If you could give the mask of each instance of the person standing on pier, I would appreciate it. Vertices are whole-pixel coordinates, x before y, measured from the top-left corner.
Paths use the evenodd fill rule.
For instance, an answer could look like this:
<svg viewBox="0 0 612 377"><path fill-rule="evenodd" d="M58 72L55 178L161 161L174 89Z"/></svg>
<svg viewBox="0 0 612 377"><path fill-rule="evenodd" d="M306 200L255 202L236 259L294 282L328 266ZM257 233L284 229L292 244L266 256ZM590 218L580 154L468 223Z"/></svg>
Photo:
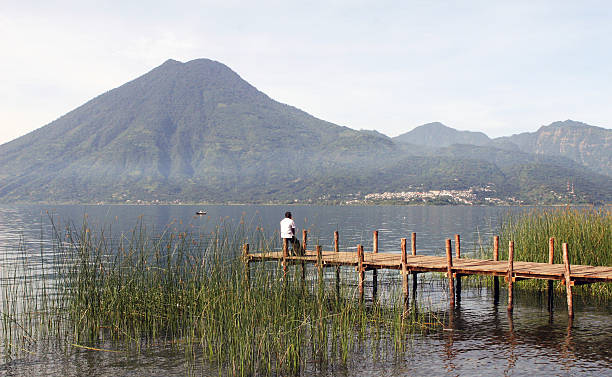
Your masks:
<svg viewBox="0 0 612 377"><path fill-rule="evenodd" d="M280 222L280 229L281 239L287 239L287 243L291 243L294 255L302 255L303 253L301 249L301 246L295 235L296 233L296 226L294 221L293 221L291 212L287 211L285 214L285 218Z"/></svg>

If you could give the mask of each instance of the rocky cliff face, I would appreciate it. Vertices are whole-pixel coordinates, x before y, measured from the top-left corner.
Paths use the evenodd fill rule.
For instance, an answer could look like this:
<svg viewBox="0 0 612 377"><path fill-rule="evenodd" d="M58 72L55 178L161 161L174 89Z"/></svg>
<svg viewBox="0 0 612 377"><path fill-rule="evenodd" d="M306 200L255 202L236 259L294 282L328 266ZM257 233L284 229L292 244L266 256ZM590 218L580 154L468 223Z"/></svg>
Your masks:
<svg viewBox="0 0 612 377"><path fill-rule="evenodd" d="M599 173L612 176L612 130L588 125L584 123L569 120L559 122L555 122L547 126L543 126L535 133L525 133L497 139L501 141L510 141L519 146L523 152L566 157L586 166Z"/></svg>

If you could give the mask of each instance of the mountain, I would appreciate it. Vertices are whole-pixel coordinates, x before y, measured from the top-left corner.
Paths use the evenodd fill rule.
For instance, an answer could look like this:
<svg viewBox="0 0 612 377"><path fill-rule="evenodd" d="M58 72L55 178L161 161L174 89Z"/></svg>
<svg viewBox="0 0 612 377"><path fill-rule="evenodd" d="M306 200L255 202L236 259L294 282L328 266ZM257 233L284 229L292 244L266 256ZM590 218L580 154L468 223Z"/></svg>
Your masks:
<svg viewBox="0 0 612 377"><path fill-rule="evenodd" d="M368 193L389 191L453 189L464 190L473 187L489 187L495 190L486 194L519 198L525 202L549 203L561 200L584 202L612 202L611 180L588 170L569 158L524 152L511 140L491 141L485 134L454 130L439 123L424 125L396 138L390 138L376 131L358 131L318 119L297 108L275 101L244 80L227 66L209 59L197 59L186 63L170 60L138 78L99 96L41 128L0 146L0 202L132 202L140 200L151 202L289 202L308 200L358 198ZM572 196L568 195L568 183L572 184Z"/></svg>
<svg viewBox="0 0 612 377"><path fill-rule="evenodd" d="M211 60L200 59L184 63L170 60L139 78L99 96L44 127L0 147L0 196L26 200L88 201L143 197L167 200L181 193L193 200L244 199L240 187L255 184L262 189L258 195L273 197L274 186L285 186L287 182L348 165L367 166L371 160L364 155L374 152L391 152L396 148L393 142L383 135L367 134L320 120L296 108L276 102L246 82L225 65Z"/></svg>
<svg viewBox="0 0 612 377"><path fill-rule="evenodd" d="M488 136L481 132L461 131L448 127L443 124L438 122L434 122L419 126L408 132L392 138L395 142L402 143L407 143L424 146L437 147L445 147L454 144L460 144L483 145L487 144L491 141Z"/></svg>
<svg viewBox="0 0 612 377"><path fill-rule="evenodd" d="M567 157L595 171L612 177L612 129L606 129L571 120L567 120L553 123L542 127L533 133L523 133L516 135L494 139L496 143L509 142L515 144L521 151L541 155Z"/></svg>

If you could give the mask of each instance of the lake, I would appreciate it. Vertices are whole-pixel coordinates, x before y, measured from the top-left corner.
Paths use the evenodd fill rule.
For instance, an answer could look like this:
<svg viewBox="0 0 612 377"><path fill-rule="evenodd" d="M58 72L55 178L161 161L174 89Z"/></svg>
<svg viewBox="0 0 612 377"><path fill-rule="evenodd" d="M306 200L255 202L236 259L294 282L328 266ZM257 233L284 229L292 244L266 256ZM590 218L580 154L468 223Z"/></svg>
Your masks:
<svg viewBox="0 0 612 377"><path fill-rule="evenodd" d="M555 296L555 310L551 315L546 308L546 294L516 290L513 317L507 316L503 288L499 303L494 302L492 292L486 287L464 287L460 302L452 313L454 319L452 329L408 335L406 352L399 355L372 344L364 344L345 367L331 365L324 369L309 368L302 375L338 376L459 375L612 375L612 306L608 303L595 303L575 298L573 323L568 322L564 295ZM445 239L461 234L462 252L466 257L478 255L479 246L490 247L497 226L503 215L509 211L518 212L526 209L505 207L409 206L202 206L49 205L11 206L3 204L0 208L0 249L3 255L3 268L17 260L19 244L31 258L42 258L51 250L52 219L56 225L75 224L78 228L85 219L92 228L112 227L112 234L131 231L140 222L152 232L161 232L167 227L205 233L222 221L236 227L242 222L248 227L262 227L271 233L276 230L286 210L291 211L299 231L309 229L309 246L318 243L329 249L333 242L333 231L339 231L341 250L356 250L356 244L363 244L367 252L372 248L372 230L379 230L379 251L384 252L398 252L401 238L416 232L418 254L444 255ZM143 350L140 354L115 354L76 348L44 349L3 363L0 367L0 375L13 376L47 375L78 376L150 376L217 375L214 366L200 365L192 371L186 368L183 354L167 345ZM436 310L448 310L444 290L432 274L421 275L417 299ZM398 272L381 273L383 288L400 289ZM201 209L208 211L205 216L196 216L195 212ZM355 274L345 268L343 275Z"/></svg>

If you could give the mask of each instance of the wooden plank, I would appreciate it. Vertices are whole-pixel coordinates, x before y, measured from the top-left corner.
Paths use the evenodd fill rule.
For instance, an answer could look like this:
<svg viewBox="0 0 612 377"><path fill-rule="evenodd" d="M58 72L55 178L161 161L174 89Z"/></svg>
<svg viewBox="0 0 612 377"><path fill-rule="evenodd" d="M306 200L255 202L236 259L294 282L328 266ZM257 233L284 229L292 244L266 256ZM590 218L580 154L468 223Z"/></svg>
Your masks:
<svg viewBox="0 0 612 377"><path fill-rule="evenodd" d="M564 275L564 265L521 261L514 261L513 268L515 275L540 279L548 277L552 280L561 280ZM453 270L470 274L493 275L502 275L507 272L508 267L505 261L460 258L454 261ZM604 266L572 265L570 277L573 280L580 280L584 282L612 282L612 267ZM408 255L406 259L407 268L416 272L438 272L447 270L447 262L445 257L438 256ZM280 260L286 262L301 262L316 263L317 255L315 250L306 251L304 256L288 256L282 251L258 252L249 252L246 257L249 261L272 260ZM364 267L371 269L400 269L402 264L401 259L401 254L397 253L364 253ZM359 261L355 252L341 252L335 251L321 251L322 263L326 265L337 265L356 266Z"/></svg>

